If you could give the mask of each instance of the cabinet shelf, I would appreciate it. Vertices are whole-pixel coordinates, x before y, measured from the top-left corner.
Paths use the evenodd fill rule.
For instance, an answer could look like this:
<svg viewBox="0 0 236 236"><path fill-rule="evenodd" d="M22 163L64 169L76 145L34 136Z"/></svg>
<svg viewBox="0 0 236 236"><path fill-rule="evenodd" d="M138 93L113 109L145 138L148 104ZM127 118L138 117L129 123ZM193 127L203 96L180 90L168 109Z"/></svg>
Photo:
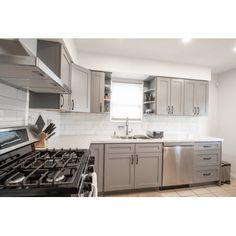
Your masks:
<svg viewBox="0 0 236 236"><path fill-rule="evenodd" d="M144 93L148 93L155 92L155 89L147 89L149 90L145 90Z"/></svg>
<svg viewBox="0 0 236 236"><path fill-rule="evenodd" d="M144 104L150 104L155 103L155 99L154 101L145 101Z"/></svg>

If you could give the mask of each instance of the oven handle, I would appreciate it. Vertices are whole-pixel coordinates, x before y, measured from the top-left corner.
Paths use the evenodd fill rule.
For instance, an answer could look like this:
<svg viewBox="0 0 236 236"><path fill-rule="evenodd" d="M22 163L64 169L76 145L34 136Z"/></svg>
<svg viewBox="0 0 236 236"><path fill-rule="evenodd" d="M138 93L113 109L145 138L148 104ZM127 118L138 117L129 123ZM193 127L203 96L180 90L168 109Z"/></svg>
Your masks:
<svg viewBox="0 0 236 236"><path fill-rule="evenodd" d="M82 178L81 185L79 189L78 196L81 197L83 196L81 192L82 186L83 186L84 180L88 175L92 176L92 184L91 182L92 189L89 194L88 197L96 197L98 196L97 181L97 176L96 172L94 172L92 173L83 175Z"/></svg>
<svg viewBox="0 0 236 236"><path fill-rule="evenodd" d="M97 176L96 172L94 172L91 174L92 178L92 191L90 192L94 192L93 193L92 197L97 197L98 195L97 180Z"/></svg>

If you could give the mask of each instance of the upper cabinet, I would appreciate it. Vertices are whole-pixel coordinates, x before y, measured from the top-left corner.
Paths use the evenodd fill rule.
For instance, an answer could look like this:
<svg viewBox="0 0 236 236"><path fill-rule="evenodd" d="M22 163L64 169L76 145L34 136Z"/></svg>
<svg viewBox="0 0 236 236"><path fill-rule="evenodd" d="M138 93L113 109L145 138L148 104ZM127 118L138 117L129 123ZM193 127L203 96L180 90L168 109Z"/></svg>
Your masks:
<svg viewBox="0 0 236 236"><path fill-rule="evenodd" d="M56 75L70 88L70 68L71 60L66 50L63 45L57 42L48 41L44 40L37 40L37 55ZM52 109L69 110L69 95L65 94L38 93L30 92L30 96L29 107L33 108Z"/></svg>
<svg viewBox="0 0 236 236"><path fill-rule="evenodd" d="M91 76L91 112L96 113L103 112L104 110L104 94L105 78L105 74L104 72L92 71Z"/></svg>
<svg viewBox="0 0 236 236"><path fill-rule="evenodd" d="M74 64L72 64L71 71L71 83L72 91L71 98L71 102L70 106L72 111L81 112L90 112L90 101L91 81L91 71L88 70L84 68Z"/></svg>
<svg viewBox="0 0 236 236"><path fill-rule="evenodd" d="M160 115L183 115L184 88L184 80L180 79L174 79L162 77L158 77L157 80L157 114Z"/></svg>
<svg viewBox="0 0 236 236"><path fill-rule="evenodd" d="M185 80L185 88L184 107L184 115L195 116L203 116L208 114L209 84L207 81L205 81Z"/></svg>

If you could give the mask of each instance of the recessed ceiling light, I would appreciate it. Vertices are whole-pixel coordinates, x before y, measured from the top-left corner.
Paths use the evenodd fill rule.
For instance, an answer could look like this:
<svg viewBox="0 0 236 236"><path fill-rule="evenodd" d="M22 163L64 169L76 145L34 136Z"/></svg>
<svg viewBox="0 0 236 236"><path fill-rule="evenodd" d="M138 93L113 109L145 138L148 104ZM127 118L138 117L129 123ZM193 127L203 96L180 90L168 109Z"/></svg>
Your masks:
<svg viewBox="0 0 236 236"><path fill-rule="evenodd" d="M233 51L235 51L236 53L236 45L233 49Z"/></svg>
<svg viewBox="0 0 236 236"><path fill-rule="evenodd" d="M182 41L184 43L188 43L192 41L192 39L190 38L183 38Z"/></svg>

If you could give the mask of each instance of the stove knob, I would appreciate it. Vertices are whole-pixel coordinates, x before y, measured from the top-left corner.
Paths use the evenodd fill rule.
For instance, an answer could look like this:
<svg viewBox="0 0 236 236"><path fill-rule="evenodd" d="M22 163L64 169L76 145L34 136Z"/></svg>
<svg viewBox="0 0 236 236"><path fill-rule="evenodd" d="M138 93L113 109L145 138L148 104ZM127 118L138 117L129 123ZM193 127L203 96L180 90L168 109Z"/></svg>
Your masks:
<svg viewBox="0 0 236 236"><path fill-rule="evenodd" d="M88 163L90 165L95 163L95 157L94 156L90 156Z"/></svg>
<svg viewBox="0 0 236 236"><path fill-rule="evenodd" d="M92 187L90 183L83 183L83 192L88 192L86 191L90 192L92 189Z"/></svg>
<svg viewBox="0 0 236 236"><path fill-rule="evenodd" d="M92 176L88 175L87 175L84 180L86 182L92 183Z"/></svg>
<svg viewBox="0 0 236 236"><path fill-rule="evenodd" d="M94 171L94 167L95 166L91 165L87 167L87 169L86 173L93 173Z"/></svg>

